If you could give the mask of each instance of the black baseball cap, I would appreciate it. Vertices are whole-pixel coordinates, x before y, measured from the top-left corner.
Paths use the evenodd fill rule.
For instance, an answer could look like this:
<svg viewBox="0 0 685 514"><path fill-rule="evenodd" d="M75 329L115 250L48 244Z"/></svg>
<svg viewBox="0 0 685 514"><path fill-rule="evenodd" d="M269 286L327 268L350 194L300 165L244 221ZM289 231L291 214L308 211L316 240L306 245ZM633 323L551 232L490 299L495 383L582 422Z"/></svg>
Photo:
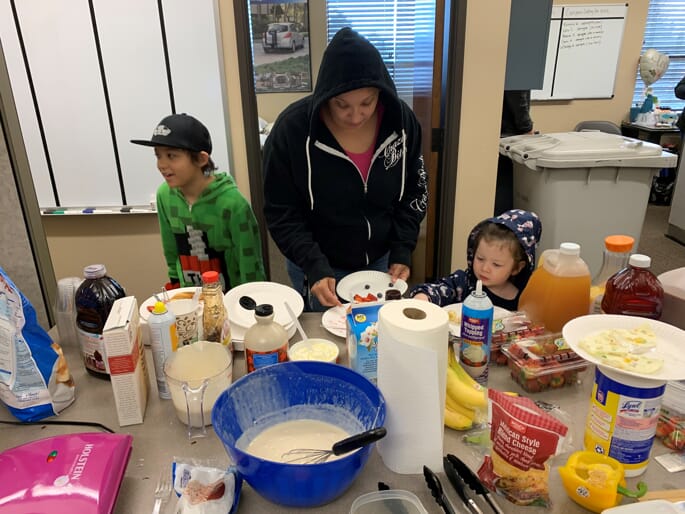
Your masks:
<svg viewBox="0 0 685 514"><path fill-rule="evenodd" d="M131 143L147 146L164 146L189 150L196 152L204 151L211 155L212 147L211 137L208 130L199 120L188 114L183 113L170 115L161 120L154 130L151 140L131 140Z"/></svg>

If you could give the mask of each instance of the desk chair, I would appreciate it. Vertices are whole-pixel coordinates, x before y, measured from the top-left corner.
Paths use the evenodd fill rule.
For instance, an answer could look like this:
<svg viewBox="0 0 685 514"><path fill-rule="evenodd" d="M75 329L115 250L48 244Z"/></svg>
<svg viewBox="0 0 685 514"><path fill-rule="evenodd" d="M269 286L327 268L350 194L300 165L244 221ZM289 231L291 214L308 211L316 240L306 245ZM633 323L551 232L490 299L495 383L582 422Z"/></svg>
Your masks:
<svg viewBox="0 0 685 514"><path fill-rule="evenodd" d="M614 134L621 135L622 133L620 127L614 123L609 121L594 120L592 121L583 121L577 124L573 131L599 131Z"/></svg>

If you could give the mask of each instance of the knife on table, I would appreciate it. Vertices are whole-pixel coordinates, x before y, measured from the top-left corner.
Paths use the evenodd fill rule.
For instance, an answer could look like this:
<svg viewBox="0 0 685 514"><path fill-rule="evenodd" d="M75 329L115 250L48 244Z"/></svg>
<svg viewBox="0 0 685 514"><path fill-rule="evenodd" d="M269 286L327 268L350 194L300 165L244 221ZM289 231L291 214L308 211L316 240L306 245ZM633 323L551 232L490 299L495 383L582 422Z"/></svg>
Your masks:
<svg viewBox="0 0 685 514"><path fill-rule="evenodd" d="M484 514L472 498L466 493L467 484L457 472L457 471L448 457L444 457L443 461L445 473L467 509L474 514Z"/></svg>
<svg viewBox="0 0 685 514"><path fill-rule="evenodd" d="M437 504L444 510L445 514L456 514L456 512L444 493L442 486L438 477L431 469L424 465L423 468L423 473L427 484Z"/></svg>
<svg viewBox="0 0 685 514"><path fill-rule="evenodd" d="M477 494L483 496L492 509L497 514L504 514L504 513L490 492L480 480L478 477L466 464L453 454L448 454L444 459L444 464L447 476L454 485L449 472L447 472L448 468L454 470L456 475L465 483Z"/></svg>

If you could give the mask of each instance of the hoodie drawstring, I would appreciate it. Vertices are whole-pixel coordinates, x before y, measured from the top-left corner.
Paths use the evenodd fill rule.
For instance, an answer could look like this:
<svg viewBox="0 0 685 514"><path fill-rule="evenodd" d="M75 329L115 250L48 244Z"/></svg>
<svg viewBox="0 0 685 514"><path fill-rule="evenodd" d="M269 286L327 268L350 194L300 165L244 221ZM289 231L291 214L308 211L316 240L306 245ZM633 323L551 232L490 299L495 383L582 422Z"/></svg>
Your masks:
<svg viewBox="0 0 685 514"><path fill-rule="evenodd" d="M310 140L310 136L308 134L306 141L306 150L307 168L307 172L308 190L310 198L310 210L314 211L313 210L314 206L314 198L312 188L312 176L311 165L309 144Z"/></svg>
<svg viewBox="0 0 685 514"><path fill-rule="evenodd" d="M406 158L407 154L406 143L406 139L407 139L405 131L403 127L402 132L402 146L403 150L402 155L402 171L401 188L399 196L399 200L402 201L403 193L405 188L406 170Z"/></svg>

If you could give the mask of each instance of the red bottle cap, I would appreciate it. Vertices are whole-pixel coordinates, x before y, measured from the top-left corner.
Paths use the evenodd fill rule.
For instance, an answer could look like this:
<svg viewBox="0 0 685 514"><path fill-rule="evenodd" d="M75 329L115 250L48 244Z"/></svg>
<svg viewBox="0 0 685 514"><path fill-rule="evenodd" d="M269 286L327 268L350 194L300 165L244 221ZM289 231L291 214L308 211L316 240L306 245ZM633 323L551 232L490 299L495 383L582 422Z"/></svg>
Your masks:
<svg viewBox="0 0 685 514"><path fill-rule="evenodd" d="M211 283L218 282L219 280L219 276L218 272L214 271L207 271L201 274L203 283Z"/></svg>

